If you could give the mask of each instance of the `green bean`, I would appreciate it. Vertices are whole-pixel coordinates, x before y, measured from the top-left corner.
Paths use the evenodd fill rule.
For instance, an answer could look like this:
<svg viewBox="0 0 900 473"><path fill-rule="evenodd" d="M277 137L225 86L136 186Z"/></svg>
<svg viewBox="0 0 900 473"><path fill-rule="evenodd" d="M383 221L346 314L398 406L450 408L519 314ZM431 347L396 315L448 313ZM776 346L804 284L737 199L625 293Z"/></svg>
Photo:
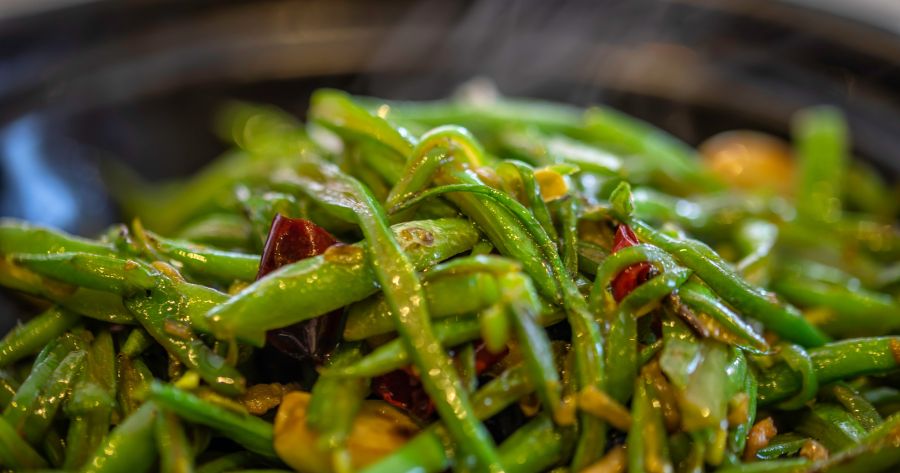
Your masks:
<svg viewBox="0 0 900 473"><path fill-rule="evenodd" d="M858 392L849 385L842 382L837 382L831 389L833 396L867 431L871 431L883 422L883 419L876 409Z"/></svg>
<svg viewBox="0 0 900 473"><path fill-rule="evenodd" d="M152 288L159 273L151 267L131 260L124 260L116 257L95 255L80 253L59 253L48 255L40 255L18 254L10 256L14 262L42 275L70 284L96 290L109 292L121 295L126 295Z"/></svg>
<svg viewBox="0 0 900 473"><path fill-rule="evenodd" d="M675 238L657 230L640 221L620 215L642 240L653 244L674 255L680 262L693 271L717 294L733 307L747 316L760 320L765 326L784 338L806 346L819 346L827 341L827 337L808 322L792 307L774 302L760 293L742 279L706 245L696 240ZM629 192L627 184L617 188L624 192Z"/></svg>
<svg viewBox="0 0 900 473"><path fill-rule="evenodd" d="M800 433L815 438L831 451L838 451L859 443L866 433L865 429L845 410L838 405L827 403L817 403L800 420L795 429Z"/></svg>
<svg viewBox="0 0 900 473"><path fill-rule="evenodd" d="M83 368L83 362L86 355L85 351L75 351L68 354L54 371L47 383L42 388L41 394L33 411L29 412L25 418L21 419L18 429L29 443L35 444L44 437L62 404L66 399L73 383Z"/></svg>
<svg viewBox="0 0 900 473"><path fill-rule="evenodd" d="M482 273L474 273L443 276L426 282L423 286L430 313L433 320L458 315L474 313L496 303L500 297L497 281L493 275ZM344 338L351 341L391 332L395 329L390 310L384 297L376 296L352 305L349 309L344 329Z"/></svg>
<svg viewBox="0 0 900 473"><path fill-rule="evenodd" d="M818 307L827 309L832 315L823 319L819 325L828 333L845 337L884 334L900 328L900 304L887 295L860 288L849 289L846 285L837 285L815 281L798 275L796 276L783 276L776 279L773 288L790 301L803 307Z"/></svg>
<svg viewBox="0 0 900 473"><path fill-rule="evenodd" d="M324 314L375 293L378 287L365 243L334 248L322 255L309 258L280 268L242 291L227 302L209 312L209 325L218 338L226 340L235 337L256 345L262 344L266 330L281 327ZM421 269L468 249L477 241L477 232L469 222L456 219L409 222L393 226L393 231L414 265Z"/></svg>
<svg viewBox="0 0 900 473"><path fill-rule="evenodd" d="M0 417L0 465L9 467L15 470L37 469L47 467L46 461L29 445L19 436L15 429L9 422Z"/></svg>
<svg viewBox="0 0 900 473"><path fill-rule="evenodd" d="M510 307L509 319L511 320L515 335L521 349L523 358L536 391L545 409L555 421L560 422L560 408L562 385L554 363L549 339L536 319L539 303L534 289L529 279L520 273L510 273L501 279L501 285L507 289L504 297L509 298L508 303Z"/></svg>
<svg viewBox="0 0 900 473"><path fill-rule="evenodd" d="M273 436L272 425L268 422L245 413L238 413L210 403L192 394L178 388L153 381L148 392L148 398L161 407L171 411L187 421L207 426L222 433L251 451L268 458L276 458L272 440Z"/></svg>
<svg viewBox="0 0 900 473"><path fill-rule="evenodd" d="M156 251L161 255L178 262L183 269L191 274L200 275L204 278L225 283L230 283L236 280L241 281L254 281L259 267L260 256L256 255L219 250L185 241L164 238L153 233L147 232L148 238Z"/></svg>
<svg viewBox="0 0 900 473"><path fill-rule="evenodd" d="M295 180L305 193L342 218L359 224L367 241L366 252L372 260L381 263L373 267L376 280L381 284L396 321L399 335L409 349L414 364L423 375L423 386L435 403L436 409L446 423L454 439L466 452L475 456L477 465L492 471L501 469L495 448L486 428L475 419L470 402L449 358L441 352L439 342L433 333L421 285L410 257L405 254L387 224L386 216L382 208L359 182L324 163L311 163L299 168Z"/></svg>
<svg viewBox="0 0 900 473"><path fill-rule="evenodd" d="M595 275L599 266L609 255L609 251L597 244L589 242L580 239L577 243L578 269L586 274Z"/></svg>
<svg viewBox="0 0 900 473"><path fill-rule="evenodd" d="M570 197L559 204L559 208L560 224L562 228L562 257L564 265L569 274L574 275L578 273L579 267L578 241L577 224L577 201Z"/></svg>
<svg viewBox="0 0 900 473"><path fill-rule="evenodd" d="M174 286L167 278L160 278L157 282L157 286L147 294L128 299L125 303L147 332L171 354L187 367L197 371L204 380L214 389L226 395L234 395L244 391L245 379L238 370L228 364L199 338L193 334L191 329L180 321L185 310L185 299L174 291Z"/></svg>
<svg viewBox="0 0 900 473"><path fill-rule="evenodd" d="M44 348L38 357L33 368L12 399L4 408L2 417L13 426L18 426L36 406L39 399L40 391L51 378L59 365L72 349L62 342L63 337L59 337Z"/></svg>
<svg viewBox="0 0 900 473"><path fill-rule="evenodd" d="M81 287L77 288L39 275L20 266L14 264L6 258L0 258L0 285L51 301L76 313L92 318L111 323L130 324L134 322L132 316L124 307L119 296L109 293Z"/></svg>
<svg viewBox="0 0 900 473"><path fill-rule="evenodd" d="M133 359L123 354L118 358L118 371L117 375L118 381L118 401L123 417L126 417L136 410L142 403L153 377L149 369L141 359L137 358Z"/></svg>
<svg viewBox="0 0 900 473"><path fill-rule="evenodd" d="M488 351L494 353L498 353L504 349L511 336L510 321L505 307L497 304L482 311L479 315L478 319L480 327L480 335Z"/></svg>
<svg viewBox="0 0 900 473"><path fill-rule="evenodd" d="M728 445L729 453L736 459L740 458L745 449L748 434L755 421L757 413L757 389L758 384L755 376L753 372L745 366L744 385L741 391L747 395L747 419L743 422L737 425L731 425L731 434L728 440ZM741 352L737 352L742 364L746 365L746 359Z"/></svg>
<svg viewBox="0 0 900 473"><path fill-rule="evenodd" d="M155 429L156 444L160 455L160 471L167 473L188 473L194 471L193 455L183 427L177 416L171 412L163 411L156 416Z"/></svg>
<svg viewBox="0 0 900 473"><path fill-rule="evenodd" d="M27 356L37 353L45 345L62 334L81 319L78 315L65 309L57 307L52 307L22 325L16 327L6 334L0 342L0 367L7 366Z"/></svg>
<svg viewBox="0 0 900 473"><path fill-rule="evenodd" d="M819 385L812 359L806 351L801 347L791 344L783 344L780 348L779 353L790 368L801 375L801 388L800 392L779 404L780 408L785 410L798 409L802 407L817 394Z"/></svg>
<svg viewBox="0 0 900 473"><path fill-rule="evenodd" d="M114 249L111 245L77 237L58 231L10 218L1 218L0 223L0 255L6 255L16 253L29 253L39 255L73 252L78 252L99 255L110 255L114 253Z"/></svg>
<svg viewBox="0 0 900 473"><path fill-rule="evenodd" d="M114 429L102 444L98 446L81 470L82 473L136 473L150 471L153 466L157 452L157 445L154 439L154 429L156 418L159 414L157 407L152 403L148 402L143 405Z"/></svg>
<svg viewBox="0 0 900 473"><path fill-rule="evenodd" d="M254 462L256 456L249 452L244 451L242 452L236 452L224 455L201 465L196 469L196 473L224 473L228 471L232 471L236 468L248 466Z"/></svg>
<svg viewBox="0 0 900 473"><path fill-rule="evenodd" d="M748 350L758 352L766 352L769 348L765 340L755 332L753 328L745 322L726 305L721 302L708 288L694 281L688 281L678 289L678 294L682 301L695 311L707 314L738 338L737 345Z"/></svg>
<svg viewBox="0 0 900 473"><path fill-rule="evenodd" d="M632 414L633 424L628 434L627 441L628 467L630 471L661 473L673 471L669 457L668 446L661 411L654 399L656 398L655 389L646 377L640 376L635 379L635 395L632 407Z"/></svg>
<svg viewBox="0 0 900 473"><path fill-rule="evenodd" d="M758 450L756 456L758 459L769 460L787 456L793 456L798 453L803 446L809 439L805 436L794 433L788 433L786 434L779 434L772 438L766 446Z"/></svg>
<svg viewBox="0 0 900 473"><path fill-rule="evenodd" d="M816 222L835 222L841 217L841 198L843 177L846 171L847 147L847 126L840 112L832 107L818 107L804 110L795 116L793 124L793 136L796 144L799 161L797 196L797 205L798 218Z"/></svg>
<svg viewBox="0 0 900 473"><path fill-rule="evenodd" d="M130 358L135 358L153 345L154 340L142 327L133 328L122 345L121 353Z"/></svg>
<svg viewBox="0 0 900 473"><path fill-rule="evenodd" d="M868 433L861 441L859 445L843 450L823 461L817 462L811 470L815 472L829 471L827 472L849 473L862 471L869 472L888 471L891 467L900 463L900 449L897 445L896 437L900 423L900 416L895 415L888 419L874 430Z"/></svg>
<svg viewBox="0 0 900 473"><path fill-rule="evenodd" d="M900 337L874 337L861 339L851 339L831 343L808 351L818 382L824 384L851 377L892 372L900 366L894 353L900 346ZM761 405L767 405L784 399L800 391L802 387L802 377L785 364L777 364L770 369L760 370L757 374L759 381L759 399Z"/></svg>
<svg viewBox="0 0 900 473"><path fill-rule="evenodd" d="M332 368L327 371L328 375L341 376L366 377L373 377L385 374L408 365L411 363L409 352L400 339L394 339L380 346L367 355L351 365L340 368ZM477 339L480 334L480 323L476 318L468 317L455 317L436 322L433 327L436 336L445 347L451 347Z"/></svg>
<svg viewBox="0 0 900 473"><path fill-rule="evenodd" d="M499 450L503 464L508 466L505 471L511 473L536 473L545 471L565 458L568 448L566 436L557 429L549 416L545 415L540 415L518 429L500 445Z"/></svg>
<svg viewBox="0 0 900 473"><path fill-rule="evenodd" d="M65 459L63 466L67 469L73 469L83 466L89 457L104 440L108 433L116 400L117 391L115 357L112 338L109 332L105 330L98 333L90 347L86 361L86 368L75 385L70 399L65 410L70 419L67 437Z"/></svg>
<svg viewBox="0 0 900 473"><path fill-rule="evenodd" d="M324 451L330 452L346 448L346 442L352 430L354 419L369 391L369 380L365 378L354 378L321 376L313 387L307 411L307 424L310 429L318 433L318 446ZM332 355L327 366L331 369L338 369L358 361L363 356L362 347L357 344L350 344L340 348L338 352Z"/></svg>
<svg viewBox="0 0 900 473"><path fill-rule="evenodd" d="M473 393L477 390L478 384L478 378L476 352L475 347L473 343L467 343L458 349L454 360L461 379L468 393ZM440 338L435 329L436 335ZM441 339L442 344L445 343Z"/></svg>

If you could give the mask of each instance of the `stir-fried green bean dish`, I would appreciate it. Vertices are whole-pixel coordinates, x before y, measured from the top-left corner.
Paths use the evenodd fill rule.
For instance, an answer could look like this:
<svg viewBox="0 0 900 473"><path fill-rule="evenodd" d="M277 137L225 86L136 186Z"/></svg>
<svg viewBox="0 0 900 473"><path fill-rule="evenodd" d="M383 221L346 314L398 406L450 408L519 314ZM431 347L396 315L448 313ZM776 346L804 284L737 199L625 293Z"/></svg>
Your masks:
<svg viewBox="0 0 900 473"><path fill-rule="evenodd" d="M7 470L74 470L93 472L293 470L306 473L491 472L900 472L900 278L899 193L852 154L846 123L838 110L822 106L795 114L789 140L746 130L715 135L696 149L642 121L601 106L586 109L490 96L434 102L392 102L323 89L312 95L306 123L272 107L231 102L214 119L214 129L233 148L194 176L178 182L151 185L122 173L109 183L129 221L90 240L9 218L0 222L0 283L35 312L0 340L0 467Z"/></svg>

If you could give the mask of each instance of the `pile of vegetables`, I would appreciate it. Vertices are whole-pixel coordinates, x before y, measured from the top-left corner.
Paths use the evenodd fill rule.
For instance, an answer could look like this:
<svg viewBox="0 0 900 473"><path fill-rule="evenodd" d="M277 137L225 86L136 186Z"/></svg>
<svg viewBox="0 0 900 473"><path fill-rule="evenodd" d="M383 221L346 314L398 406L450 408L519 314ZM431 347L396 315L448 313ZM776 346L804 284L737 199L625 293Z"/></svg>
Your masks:
<svg viewBox="0 0 900 473"><path fill-rule="evenodd" d="M212 472L291 469L307 473L484 471L489 472L815 472L896 471L900 463L900 313L900 232L897 225L898 194L851 155L846 125L838 111L822 106L796 115L791 146L772 136L742 131L715 136L697 151L657 128L608 108L575 109L567 106L481 95L431 103L392 102L323 89L313 95L306 125L272 107L235 103L223 108L214 128L235 147L189 180L152 186L121 176L111 183L131 221L90 240L7 218L0 223L0 283L43 310L0 340L0 466L13 471L38 470Z"/></svg>

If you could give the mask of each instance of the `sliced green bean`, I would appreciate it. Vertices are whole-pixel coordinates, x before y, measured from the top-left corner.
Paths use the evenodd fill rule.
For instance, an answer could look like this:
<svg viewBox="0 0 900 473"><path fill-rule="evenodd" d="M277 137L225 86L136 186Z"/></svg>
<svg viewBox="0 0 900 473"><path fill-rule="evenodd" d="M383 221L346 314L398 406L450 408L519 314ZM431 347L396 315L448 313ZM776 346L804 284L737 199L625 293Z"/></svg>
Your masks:
<svg viewBox="0 0 900 473"><path fill-rule="evenodd" d="M767 352L769 347L765 340L749 325L745 322L726 305L719 300L709 289L694 281L689 281L679 288L678 293L682 301L695 311L707 314L733 334L739 338L739 346L757 352Z"/></svg>
<svg viewBox="0 0 900 473"><path fill-rule="evenodd" d="M192 274L199 275L206 279L210 279L225 283L230 283L236 280L241 281L254 281L259 267L260 256L251 254L225 251L185 241L170 239L148 232L147 236L154 248L159 254L177 261L183 269Z"/></svg>
<svg viewBox="0 0 900 473"><path fill-rule="evenodd" d="M32 469L46 468L48 463L27 443L20 437L15 428L10 425L5 419L0 418L0 465L8 467L18 471Z"/></svg>
<svg viewBox="0 0 900 473"><path fill-rule="evenodd" d="M817 403L811 410L802 417L796 428L798 432L816 439L831 451L839 451L859 443L866 435L865 429L845 410L841 406L829 403Z"/></svg>
<svg viewBox="0 0 900 473"><path fill-rule="evenodd" d="M669 457L668 446L662 417L662 413L658 403L654 403L655 391L651 383L645 377L641 376L635 380L635 395L632 407L632 415L633 423L627 438L628 467L630 471L636 471L662 473L672 471L672 467Z"/></svg>
<svg viewBox="0 0 900 473"><path fill-rule="evenodd" d="M57 253L59 254L40 255L18 254L10 256L14 262L42 275L70 284L96 290L123 295L127 295L153 287L154 281L158 276L158 272L149 266L111 256L94 255L82 253Z"/></svg>
<svg viewBox="0 0 900 473"><path fill-rule="evenodd" d="M20 266L14 264L6 258L0 258L0 285L51 301L76 313L92 318L111 323L124 324L130 324L134 323L132 316L124 307L119 296L114 294L82 287L74 287L39 275Z"/></svg>
<svg viewBox="0 0 900 473"><path fill-rule="evenodd" d="M155 434L157 446L160 456L160 471L166 473L189 473L194 471L193 456L184 428L176 415L170 412L164 411L157 414L155 425Z"/></svg>
<svg viewBox="0 0 900 473"><path fill-rule="evenodd" d="M147 332L147 331L140 327L133 328L122 345L121 353L130 358L135 358L152 346L155 341Z"/></svg>
<svg viewBox="0 0 900 473"><path fill-rule="evenodd" d="M277 458L273 445L273 425L263 420L245 413L241 414L210 403L188 392L172 386L153 381L148 392L148 398L164 408L173 412L187 421L204 425L219 431L251 451L268 458Z"/></svg>
<svg viewBox="0 0 900 473"><path fill-rule="evenodd" d="M154 439L154 429L156 418L159 414L158 410L154 404L147 402L115 428L101 445L94 451L92 456L85 462L81 473L138 473L150 471L154 465L157 453L157 445Z"/></svg>
<svg viewBox="0 0 900 473"><path fill-rule="evenodd" d="M56 369L72 349L62 342L63 337L59 337L44 348L40 354L28 376L20 386L12 400L5 407L3 411L3 417L11 426L17 426L36 408L41 390L51 378Z"/></svg>
<svg viewBox="0 0 900 473"><path fill-rule="evenodd" d="M483 273L448 275L426 282L423 286L428 304L430 314L434 320L450 316L474 313L496 303L500 298L499 289L495 276ZM350 307L344 329L344 338L351 341L364 339L376 335L392 332L395 328L390 309L384 297L377 296L357 303Z"/></svg>
<svg viewBox="0 0 900 473"><path fill-rule="evenodd" d="M75 351L68 354L54 371L47 383L42 388L41 394L37 401L35 409L22 420L19 430L30 444L35 444L45 436L62 404L67 398L74 380L78 377L80 370L84 369L83 363L86 356L85 351Z"/></svg>
<svg viewBox="0 0 900 473"><path fill-rule="evenodd" d="M74 469L84 466L107 435L109 430L112 412L115 406L116 384L111 385L107 375L108 365L112 363L103 352L112 351L111 340L108 347L98 346L107 344L100 339L100 344L89 351L88 367L74 388L71 399L66 406L66 412L70 418L69 429L67 435L64 469Z"/></svg>
<svg viewBox="0 0 900 473"><path fill-rule="evenodd" d="M98 255L112 255L115 251L111 245L70 235L63 232L11 218L1 218L0 223L0 254L5 255L16 253L29 253L39 255L73 252L87 253Z"/></svg>
<svg viewBox="0 0 900 473"><path fill-rule="evenodd" d="M67 330L81 319L78 315L68 310L58 307L52 307L25 323L16 327L6 334L0 342L0 367L6 366L25 357L39 352L41 348Z"/></svg>
<svg viewBox="0 0 900 473"><path fill-rule="evenodd" d="M139 358L133 359L127 356L120 356L118 360L118 371L117 375L118 381L117 391L119 407L124 417L126 417L136 410L141 405L152 380L153 376L146 364Z"/></svg>
<svg viewBox="0 0 900 473"><path fill-rule="evenodd" d="M571 439L558 430L549 416L545 415L540 415L515 431L510 437L506 439L499 449L503 464L507 466L505 471L512 473L537 473L545 471L563 460L571 446Z"/></svg>
<svg viewBox="0 0 900 473"><path fill-rule="evenodd" d="M866 430L871 431L883 422L883 418L873 406L858 392L849 385L840 381L834 385L831 389L833 396Z"/></svg>

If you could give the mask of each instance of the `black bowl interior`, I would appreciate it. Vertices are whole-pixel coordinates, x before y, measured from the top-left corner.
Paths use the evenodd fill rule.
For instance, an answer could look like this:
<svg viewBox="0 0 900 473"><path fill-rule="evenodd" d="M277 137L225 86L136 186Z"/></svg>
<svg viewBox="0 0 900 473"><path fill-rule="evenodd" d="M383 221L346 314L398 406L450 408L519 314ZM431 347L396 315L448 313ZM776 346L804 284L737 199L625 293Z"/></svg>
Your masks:
<svg viewBox="0 0 900 473"><path fill-rule="evenodd" d="M492 79L503 93L587 105L601 101L648 120L693 143L724 129L753 128L785 135L792 112L804 106L826 103L841 107L850 119L856 153L893 179L900 174L900 88L900 37L874 26L840 16L778 2L683 0L630 0L586 2L490 1L448 2L443 1L179 2L145 0L136 2L93 2L0 22L0 215L32 220L83 234L94 234L119 218L98 171L103 162L121 162L151 180L189 175L224 149L209 130L212 112L227 99L236 98L273 103L303 117L311 90L331 86L357 93L405 99L427 99L447 96L460 83L478 75ZM0 314L19 314L19 304L0 293ZM0 334L16 319L0 316Z"/></svg>

